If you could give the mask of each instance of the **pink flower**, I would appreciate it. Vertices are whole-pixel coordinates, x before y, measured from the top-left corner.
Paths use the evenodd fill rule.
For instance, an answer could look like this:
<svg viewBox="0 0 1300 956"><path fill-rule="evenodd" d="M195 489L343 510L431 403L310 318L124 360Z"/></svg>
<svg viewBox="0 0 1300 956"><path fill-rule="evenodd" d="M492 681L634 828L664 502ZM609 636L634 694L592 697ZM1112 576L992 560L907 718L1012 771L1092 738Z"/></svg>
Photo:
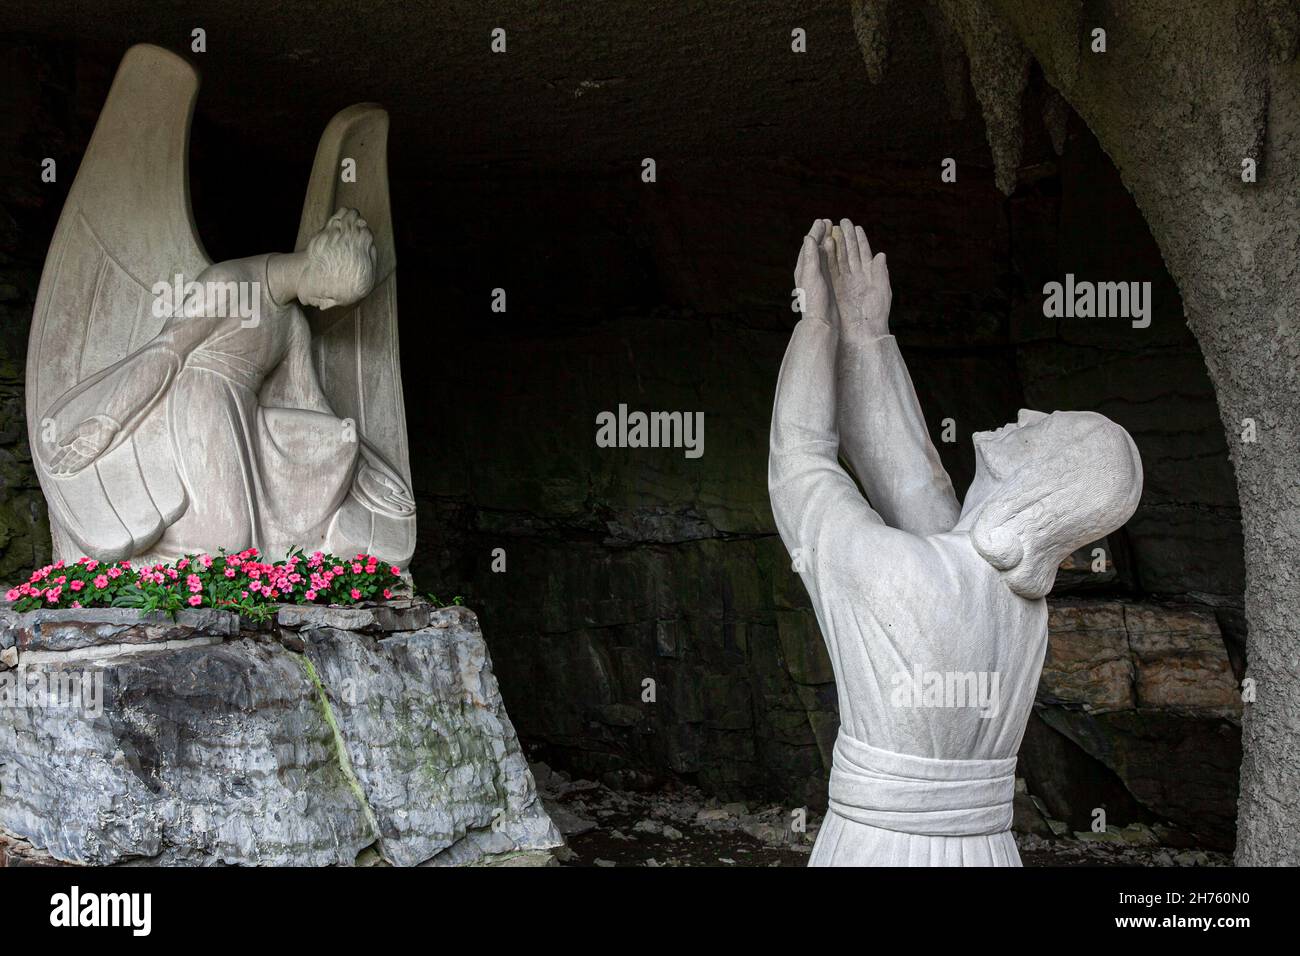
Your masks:
<svg viewBox="0 0 1300 956"><path fill-rule="evenodd" d="M224 576L228 579L236 577L236 571L232 567L227 567L224 572Z"/></svg>
<svg viewBox="0 0 1300 956"><path fill-rule="evenodd" d="M108 572L108 578L116 579L120 577L123 571L118 567L111 567Z"/></svg>
<svg viewBox="0 0 1300 956"><path fill-rule="evenodd" d="M109 580L107 576L100 574L93 579L93 582L97 588L103 588L107 587Z"/></svg>
<svg viewBox="0 0 1300 956"><path fill-rule="evenodd" d="M196 606L200 605L202 600L201 596L196 594L192 596L188 599L188 603L192 606Z"/></svg>
<svg viewBox="0 0 1300 956"><path fill-rule="evenodd" d="M361 593L358 589L354 588L350 592L352 599L356 600L361 598Z"/></svg>
<svg viewBox="0 0 1300 956"><path fill-rule="evenodd" d="M398 566L394 565L395 566L391 566L390 571L393 576L400 576L401 572Z"/></svg>
<svg viewBox="0 0 1300 956"><path fill-rule="evenodd" d="M390 589L385 588L383 591L383 595L385 599L392 599L392 593Z"/></svg>
<svg viewBox="0 0 1300 956"><path fill-rule="evenodd" d="M77 592L81 590L84 586L84 582L80 580L74 580L70 585L71 591Z"/></svg>
<svg viewBox="0 0 1300 956"><path fill-rule="evenodd" d="M17 600L20 595L18 588L12 588L6 592L5 600L11 602Z"/></svg>
<svg viewBox="0 0 1300 956"><path fill-rule="evenodd" d="M205 569L210 568L213 562L211 556L205 554L200 557L200 562Z"/></svg>
<svg viewBox="0 0 1300 956"><path fill-rule="evenodd" d="M75 609L80 609L82 606L79 601L73 601L70 606Z"/></svg>
<svg viewBox="0 0 1300 956"><path fill-rule="evenodd" d="M317 596L317 592L314 590L307 590L305 593L305 598L309 601L314 601Z"/></svg>
<svg viewBox="0 0 1300 956"><path fill-rule="evenodd" d="M176 564L177 569L184 569L188 567L189 563L189 558L181 558Z"/></svg>
<svg viewBox="0 0 1300 956"><path fill-rule="evenodd" d="M58 602L62 589L59 585L47 591L45 597L48 602L53 603Z"/></svg>
<svg viewBox="0 0 1300 956"><path fill-rule="evenodd" d="M351 567L353 573L358 573L358 574L362 572L362 566L358 563L354 563Z"/></svg>

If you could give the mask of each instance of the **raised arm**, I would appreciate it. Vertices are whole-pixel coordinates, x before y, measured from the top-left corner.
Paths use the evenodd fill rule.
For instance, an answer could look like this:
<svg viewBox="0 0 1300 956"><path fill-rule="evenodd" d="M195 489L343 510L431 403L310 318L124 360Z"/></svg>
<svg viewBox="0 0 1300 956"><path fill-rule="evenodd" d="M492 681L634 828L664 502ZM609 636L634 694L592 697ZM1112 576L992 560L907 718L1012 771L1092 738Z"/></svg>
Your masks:
<svg viewBox="0 0 1300 956"><path fill-rule="evenodd" d="M873 255L863 230L846 219L832 230L824 246L841 323L837 361L838 395L838 423L842 450L875 508L889 526L921 536L952 530L961 512L952 485L933 445L909 374L887 325L892 296L884 253Z"/></svg>
<svg viewBox="0 0 1300 956"><path fill-rule="evenodd" d="M803 315L794 330L778 378L770 438L769 471L769 493L778 531L791 554L797 557L800 552L812 557L827 526L854 520L881 523L839 463L836 428L835 363L837 332L833 323L831 292L821 267L819 244L826 234L825 225L819 222L804 240L795 274L796 288L803 290Z"/></svg>

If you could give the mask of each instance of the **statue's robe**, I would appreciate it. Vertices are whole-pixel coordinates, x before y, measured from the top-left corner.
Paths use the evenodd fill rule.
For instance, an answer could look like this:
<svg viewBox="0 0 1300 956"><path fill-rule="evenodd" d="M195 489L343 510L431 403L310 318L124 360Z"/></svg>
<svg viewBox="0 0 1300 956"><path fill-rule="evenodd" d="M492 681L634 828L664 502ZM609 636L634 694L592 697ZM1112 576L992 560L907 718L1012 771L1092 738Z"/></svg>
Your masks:
<svg viewBox="0 0 1300 956"><path fill-rule="evenodd" d="M827 813L809 865L1020 865L1010 829L1017 753L1031 709L1047 642L1047 603L1018 596L973 548L966 533L930 526L925 534L888 526L839 463L836 418L836 330L816 317L805 316L794 330L779 376L770 440L769 489L778 530L808 591L835 670L841 724L833 758ZM875 398L868 413L878 417L872 454L885 467L863 466L863 485L893 500L887 511L898 511L908 492L933 488L939 468L893 337L854 343L856 370ZM910 692L929 674L944 680L998 676L996 706L928 706ZM929 515L945 513L951 530L956 511L940 503Z"/></svg>
<svg viewBox="0 0 1300 956"><path fill-rule="evenodd" d="M293 547L327 549L350 555L374 547L374 536L351 529L372 529L376 520L404 523L413 512L409 491L394 470L363 444L354 424L335 417L319 385L310 355L311 332L298 305L272 300L267 273L269 255L214 264L196 279L201 289L216 283L244 283L258 295L257 322L239 315L228 302L223 314L177 314L168 318L159 334L143 347L69 391L49 413L61 435L93 415L108 415L121 427L102 457L131 435L144 469L101 476L102 501L80 502L81 508L110 507L120 513L154 484L178 479L185 489L186 507L139 556L168 559L184 553L255 548L277 558Z"/></svg>

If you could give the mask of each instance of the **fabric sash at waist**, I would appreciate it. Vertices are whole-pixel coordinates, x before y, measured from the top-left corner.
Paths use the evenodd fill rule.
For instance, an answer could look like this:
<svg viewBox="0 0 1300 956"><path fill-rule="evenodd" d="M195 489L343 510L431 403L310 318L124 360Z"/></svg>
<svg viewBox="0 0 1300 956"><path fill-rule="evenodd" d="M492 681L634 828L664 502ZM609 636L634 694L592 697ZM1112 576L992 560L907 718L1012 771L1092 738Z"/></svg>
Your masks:
<svg viewBox="0 0 1300 956"><path fill-rule="evenodd" d="M836 742L829 789L830 808L845 818L874 827L918 835L963 836L1000 833L1009 830L1012 819L1017 757L982 760L959 760L918 757L879 749L840 732Z"/></svg>

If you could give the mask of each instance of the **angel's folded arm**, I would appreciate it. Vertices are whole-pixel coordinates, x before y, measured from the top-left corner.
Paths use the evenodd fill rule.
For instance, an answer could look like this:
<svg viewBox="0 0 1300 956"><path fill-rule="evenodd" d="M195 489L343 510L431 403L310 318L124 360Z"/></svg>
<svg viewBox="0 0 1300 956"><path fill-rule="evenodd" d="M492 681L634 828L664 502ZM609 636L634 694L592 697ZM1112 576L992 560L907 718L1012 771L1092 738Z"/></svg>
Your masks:
<svg viewBox="0 0 1300 956"><path fill-rule="evenodd" d="M150 407L161 393L171 384L183 361L183 357L162 343L151 343L111 368L109 377L113 380L107 391L101 413L108 416L120 427L126 428Z"/></svg>
<svg viewBox="0 0 1300 956"><path fill-rule="evenodd" d="M191 352L200 345L211 331L214 320L201 316L187 317L178 315L167 319L159 333L145 345L101 373L103 382L93 389L98 402L94 412L108 417L120 428L128 432L136 420L147 411L169 386ZM76 402L76 412L85 413L81 402Z"/></svg>

